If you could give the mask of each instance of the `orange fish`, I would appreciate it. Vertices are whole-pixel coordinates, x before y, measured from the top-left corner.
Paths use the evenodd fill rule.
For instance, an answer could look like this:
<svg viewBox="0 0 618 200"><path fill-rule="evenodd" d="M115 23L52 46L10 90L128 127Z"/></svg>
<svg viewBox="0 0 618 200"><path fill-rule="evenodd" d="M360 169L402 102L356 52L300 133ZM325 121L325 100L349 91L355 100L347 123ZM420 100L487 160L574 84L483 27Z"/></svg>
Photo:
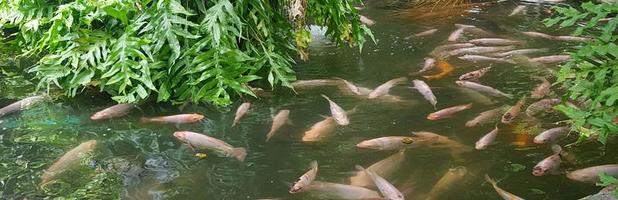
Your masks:
<svg viewBox="0 0 618 200"><path fill-rule="evenodd" d="M437 61L436 64L436 69L437 67L440 71L439 73L432 75L423 76L425 79L430 80L435 80L443 78L451 74L454 69L452 65L449 63L445 61Z"/></svg>

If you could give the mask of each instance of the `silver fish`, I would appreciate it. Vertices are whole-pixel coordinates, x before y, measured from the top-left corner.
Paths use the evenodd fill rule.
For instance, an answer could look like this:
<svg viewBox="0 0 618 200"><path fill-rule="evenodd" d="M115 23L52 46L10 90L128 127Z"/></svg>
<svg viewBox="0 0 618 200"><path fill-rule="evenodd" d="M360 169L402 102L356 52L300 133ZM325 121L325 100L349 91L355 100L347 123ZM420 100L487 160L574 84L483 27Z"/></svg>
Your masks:
<svg viewBox="0 0 618 200"><path fill-rule="evenodd" d="M361 187L349 185L333 183L318 181L313 181L312 184L307 187L305 191L313 196L317 199L333 199L348 200L371 199L381 199L381 196L376 191Z"/></svg>
<svg viewBox="0 0 618 200"><path fill-rule="evenodd" d="M486 149L489 145L493 144L498 134L499 130L497 126L493 129L493 130L488 133L478 140L475 144L475 148L478 150L482 150Z"/></svg>
<svg viewBox="0 0 618 200"><path fill-rule="evenodd" d="M169 124L167 123L176 124L182 124L193 123L201 120L205 117L204 116L200 114L193 113L191 114L180 114L167 116L149 117L141 117L140 120L141 123L152 123Z"/></svg>
<svg viewBox="0 0 618 200"><path fill-rule="evenodd" d="M505 112L502 117L501 122L505 124L508 124L514 121L514 120L519 114L521 110L521 108L525 102L525 99L521 99L514 105Z"/></svg>
<svg viewBox="0 0 618 200"><path fill-rule="evenodd" d="M552 148L553 154L550 156L544 159L538 163L533 168L532 174L535 176L542 176L548 174L546 173L554 174L554 175L559 173L559 169L561 162L561 156L560 154L562 150L560 146L558 145L553 145Z"/></svg>
<svg viewBox="0 0 618 200"><path fill-rule="evenodd" d="M25 109L34 104L37 103L41 102L46 99L46 96L36 96L28 97L13 103L0 109L0 117L2 117L9 114L21 111L21 110Z"/></svg>
<svg viewBox="0 0 618 200"><path fill-rule="evenodd" d="M376 22L373 20L362 15L358 15L360 16L360 19L361 23L362 23L368 26L373 26Z"/></svg>
<svg viewBox="0 0 618 200"><path fill-rule="evenodd" d="M448 38L448 41L453 42L457 41L461 36L464 30L464 28L459 28L457 29L450 34Z"/></svg>
<svg viewBox="0 0 618 200"><path fill-rule="evenodd" d="M572 180L577 181L588 183L597 183L599 180L599 173L603 172L610 176L618 177L618 164L606 164L608 165L603 165L591 167L586 168L577 170L571 172L566 175L567 177L568 178Z"/></svg>
<svg viewBox="0 0 618 200"><path fill-rule="evenodd" d="M362 95L362 94L357 86L350 82L344 79L340 78L334 78L341 81L347 90L348 91L349 91L356 95ZM339 86L341 86L340 84Z"/></svg>
<svg viewBox="0 0 618 200"><path fill-rule="evenodd" d="M399 77L401 78L396 78L388 81L375 88L368 96L368 99L373 99L386 95L392 87L398 84L405 82L408 79L404 77Z"/></svg>
<svg viewBox="0 0 618 200"><path fill-rule="evenodd" d="M326 86L337 86L340 82L339 80L325 79L316 79L314 80L298 80L291 83L292 86L295 90L300 89L309 89L321 87Z"/></svg>
<svg viewBox="0 0 618 200"><path fill-rule="evenodd" d="M589 38L573 36L555 36L554 35L553 40L567 42L585 42L590 41L593 39Z"/></svg>
<svg viewBox="0 0 618 200"><path fill-rule="evenodd" d="M510 45L523 43L521 41L517 41L508 39L500 38L481 38L477 39L467 41L476 45Z"/></svg>
<svg viewBox="0 0 618 200"><path fill-rule="evenodd" d="M314 181L318 171L318 164L315 160L310 163L310 169L300 177L299 178L292 186L289 191L289 193L294 194L292 193L297 193L306 188Z"/></svg>
<svg viewBox="0 0 618 200"><path fill-rule="evenodd" d="M367 140L364 140L355 145L359 148L379 150L398 150L406 148L410 148L428 145L428 141L434 138L424 139L419 139L409 136L386 136L384 137L375 138Z"/></svg>
<svg viewBox="0 0 618 200"><path fill-rule="evenodd" d="M345 110L344 110L338 105L325 95L322 94L321 96L326 99L329 103L331 113L332 117L336 120L337 124L344 126L349 124L349 119L347 115Z"/></svg>
<svg viewBox="0 0 618 200"><path fill-rule="evenodd" d="M472 47L456 49L448 52L446 53L450 56L454 56L466 54L485 54L504 51L509 51L515 49L515 46L501 46L497 47L493 46L483 46L481 47Z"/></svg>
<svg viewBox="0 0 618 200"><path fill-rule="evenodd" d="M535 87L535 88L531 93L531 97L534 98L541 98L545 96L546 94L550 92L551 84L548 80L542 77L539 77L537 78L543 82Z"/></svg>
<svg viewBox="0 0 618 200"><path fill-rule="evenodd" d="M426 200L441 199L440 197L456 187L453 187L462 180L468 173L466 167L462 166L457 166L459 167L449 168L448 170L438 181L432 188L425 199Z"/></svg>
<svg viewBox="0 0 618 200"><path fill-rule="evenodd" d="M538 32L523 32L521 33L527 36L536 38L549 39L549 40L553 39L553 36L546 34Z"/></svg>
<svg viewBox="0 0 618 200"><path fill-rule="evenodd" d="M437 100L430 88L424 81L415 79L416 80L413 80L414 87L417 91L423 95L426 100L430 102L434 108L434 111L436 108Z"/></svg>
<svg viewBox="0 0 618 200"><path fill-rule="evenodd" d="M385 179L374 172L366 169L358 165L357 164L356 168L363 171L369 176L385 198L389 200L403 200L405 199L403 195L398 189Z"/></svg>
<svg viewBox="0 0 618 200"><path fill-rule="evenodd" d="M234 120L232 126L233 127L238 123L240 119L244 116L249 109L251 105L251 103L247 102L243 103L238 107L238 108L235 114Z"/></svg>
<svg viewBox="0 0 618 200"><path fill-rule="evenodd" d="M506 57L518 55L523 55L539 53L543 53L549 51L549 49L547 48L541 48L539 49L521 49L504 52L498 53L490 54L490 56L501 57Z"/></svg>
<svg viewBox="0 0 618 200"><path fill-rule="evenodd" d="M515 61L509 59L501 58L495 58L486 56L476 55L466 55L458 57L459 59L469 61L474 63L479 62L487 62L506 63L515 64Z"/></svg>
<svg viewBox="0 0 618 200"><path fill-rule="evenodd" d="M560 99L555 98L553 99L543 99L529 105L526 110L526 114L531 117L537 116L538 115L551 109L552 107L557 105L561 103Z"/></svg>
<svg viewBox="0 0 618 200"><path fill-rule="evenodd" d="M570 55L554 55L552 56L544 56L540 57L530 58L530 61L533 62L544 64L559 63L568 61L570 59Z"/></svg>
<svg viewBox="0 0 618 200"><path fill-rule="evenodd" d="M495 34L484 30L475 26L471 25L460 24L456 24L454 25L458 28L463 28L465 32L468 32L478 36L484 37L488 37L495 36Z"/></svg>
<svg viewBox="0 0 618 200"><path fill-rule="evenodd" d="M173 136L184 143L185 143L194 150L212 150L224 156L229 157L233 157L240 161L244 161L246 156L246 150L243 148L237 148L221 140L198 133L187 131L178 131L174 132Z"/></svg>
<svg viewBox="0 0 618 200"><path fill-rule="evenodd" d="M516 15L521 12L525 9L526 9L526 6L522 5L518 5L520 6L515 7L513 10L508 16L512 16Z"/></svg>
<svg viewBox="0 0 618 200"><path fill-rule="evenodd" d="M437 120L451 117L454 114L461 111L470 109L472 107L472 103L468 103L470 104L466 104L449 107L429 114L426 118L429 120Z"/></svg>
<svg viewBox="0 0 618 200"><path fill-rule="evenodd" d="M468 88L473 90L491 95L491 96L500 97L512 98L512 95L508 94L505 93L491 87L472 82L468 81L455 81L457 85L462 86L460 87Z"/></svg>
<svg viewBox="0 0 618 200"><path fill-rule="evenodd" d="M471 120L466 122L465 125L467 127L473 127L479 125L487 124L498 120L505 110L505 107L501 107L482 112L476 117L475 118Z"/></svg>
<svg viewBox="0 0 618 200"><path fill-rule="evenodd" d="M567 135L571 129L570 127L566 126L562 127L558 127L549 129L542 132L535 137L533 141L537 144L551 143L556 141L558 138L563 137Z"/></svg>
<svg viewBox="0 0 618 200"><path fill-rule="evenodd" d="M270 131L267 134L266 141L269 141L272 136L274 136L274 135L278 129L282 127L284 124L289 122L289 115L290 111L286 109L285 110L281 110L277 113L273 119L273 120Z"/></svg>
<svg viewBox="0 0 618 200"><path fill-rule="evenodd" d="M417 33L412 36L416 37L422 37L432 35L439 30L437 29L431 29Z"/></svg>
<svg viewBox="0 0 618 200"><path fill-rule="evenodd" d="M134 108L135 108L135 104L118 104L113 106L112 106L102 110L94 114L89 118L92 120L100 120L114 118L123 116L127 114Z"/></svg>
<svg viewBox="0 0 618 200"><path fill-rule="evenodd" d="M63 155L47 169L44 172L41 177L41 185L45 185L65 172L71 169L72 166L79 163L79 161L85 157L89 153L93 151L96 147L97 141L95 140L91 140L84 142L68 151Z"/></svg>
<svg viewBox="0 0 618 200"><path fill-rule="evenodd" d="M388 157L373 164L366 169L374 172L380 176L388 178L395 174L402 166L403 162L405 159L405 150L402 150ZM370 177L363 171L358 171L354 177L350 177L350 185L358 186L363 187L370 187L374 185L374 184Z"/></svg>
<svg viewBox="0 0 618 200"><path fill-rule="evenodd" d="M416 74L419 74L427 71L432 69L435 65L436 60L432 58L425 58L424 60L424 64L422 69L416 72Z"/></svg>
<svg viewBox="0 0 618 200"><path fill-rule="evenodd" d="M485 180L490 183L496 192L501 196L503 200L524 200L524 199L513 194L502 189L503 188L498 187L496 181L491 178L486 174L485 176Z"/></svg>
<svg viewBox="0 0 618 200"><path fill-rule="evenodd" d="M302 139L303 142L316 142L329 135L334 131L337 125L336 120L332 117L326 117L325 119L311 126L310 130L306 131L303 136Z"/></svg>
<svg viewBox="0 0 618 200"><path fill-rule="evenodd" d="M464 81L477 81L488 72L491 68L492 67L486 67L484 68L466 73L460 76L458 79Z"/></svg>

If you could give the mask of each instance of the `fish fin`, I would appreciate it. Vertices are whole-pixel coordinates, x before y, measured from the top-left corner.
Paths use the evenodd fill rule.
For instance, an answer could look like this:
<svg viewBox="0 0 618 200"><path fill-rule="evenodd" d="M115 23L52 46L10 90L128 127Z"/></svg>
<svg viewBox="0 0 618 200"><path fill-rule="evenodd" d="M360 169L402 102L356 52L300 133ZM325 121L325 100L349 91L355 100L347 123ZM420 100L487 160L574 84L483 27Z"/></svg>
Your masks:
<svg viewBox="0 0 618 200"><path fill-rule="evenodd" d="M432 104L432 105L435 111L436 110L437 110L436 104Z"/></svg>
<svg viewBox="0 0 618 200"><path fill-rule="evenodd" d="M295 126L295 124L288 118L286 121L287 124L293 126Z"/></svg>
<svg viewBox="0 0 618 200"><path fill-rule="evenodd" d="M268 133L267 132L266 140L264 141L268 142L274 134L272 131Z"/></svg>
<svg viewBox="0 0 618 200"><path fill-rule="evenodd" d="M244 162L245 158L247 154L245 149L243 148L234 148L232 154L236 159L242 162Z"/></svg>
<svg viewBox="0 0 618 200"><path fill-rule="evenodd" d="M355 105L353 108L347 111L345 111L347 115L353 114L357 112L358 105Z"/></svg>
<svg viewBox="0 0 618 200"><path fill-rule="evenodd" d="M234 120L231 126L232 127L234 127L236 125L237 121L235 120Z"/></svg>
<svg viewBox="0 0 618 200"><path fill-rule="evenodd" d="M562 153L562 149L560 145L555 144L551 146L551 149L554 154L556 154L560 155Z"/></svg>
<svg viewBox="0 0 618 200"><path fill-rule="evenodd" d="M490 178L488 174L484 174L486 175L484 177L487 182L494 186L498 185L497 184L497 182L493 179L491 177Z"/></svg>
<svg viewBox="0 0 618 200"><path fill-rule="evenodd" d="M153 121L148 118L144 117L140 117L140 120L139 118L140 123L148 123Z"/></svg>
<svg viewBox="0 0 618 200"><path fill-rule="evenodd" d="M312 162L311 160L309 167L310 165L309 169L317 168L318 167L318 163L317 160L313 160Z"/></svg>
<svg viewBox="0 0 618 200"><path fill-rule="evenodd" d="M321 94L322 97L326 99L326 100L330 102L331 101L330 98L323 94Z"/></svg>

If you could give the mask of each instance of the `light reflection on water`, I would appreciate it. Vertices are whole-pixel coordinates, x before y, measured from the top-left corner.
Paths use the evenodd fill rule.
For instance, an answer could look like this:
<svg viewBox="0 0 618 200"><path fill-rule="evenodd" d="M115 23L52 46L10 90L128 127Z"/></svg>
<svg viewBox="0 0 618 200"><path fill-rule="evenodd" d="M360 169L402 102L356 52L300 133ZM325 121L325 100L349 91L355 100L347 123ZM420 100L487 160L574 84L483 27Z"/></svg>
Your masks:
<svg viewBox="0 0 618 200"><path fill-rule="evenodd" d="M104 144L99 146L99 159L103 161L119 157L131 161L134 168L124 175L125 188L124 199L200 199L313 198L304 194L288 195L288 185L302 174L311 160L318 160L320 165L317 180L338 183L348 183L348 178L354 174L356 165L368 166L395 153L356 149L355 144L366 139L391 135L409 135L413 131L432 131L472 146L479 137L493 129L492 125L466 129L463 124L480 112L504 105L513 105L516 100L495 100L485 104L477 102L453 84L457 75L486 66L452 59L451 63L456 67L454 75L438 81L427 81L437 96L439 108L474 102L473 109L458 114L453 118L437 121L426 121L425 116L434 110L409 84L393 88L391 93L410 101L408 105L370 102L341 94L336 88L324 88L302 91L297 95L287 92L276 92L276 97L253 100L251 109L236 127L230 128L238 101L233 107L218 110L201 105L187 105L182 110L168 105L144 104L124 118L94 123L88 119L89 115L112 104L102 96L86 94L64 103L54 102L2 119L0 140L2 149L30 145L40 140L33 132L48 132L50 137L60 137L57 143L36 144L38 151L19 150L14 152L27 161L44 160L52 162L67 148L59 144L77 144L88 139L96 139ZM425 149L413 149L408 151L400 169L389 179L410 197L422 197L449 168L465 166L470 172L456 187L444 194L443 199L497 199L497 195L482 178L486 173L499 180L501 188L529 199L572 199L594 193L599 188L570 181L563 176L532 177L531 168L550 153L549 147L518 148L510 144L514 137L509 127L499 135L497 144L484 151L467 153L462 159L453 159L447 150ZM429 51L442 42L454 28L451 24L432 24L428 22L414 22L392 16L393 9L370 8L361 13L379 22L372 28L378 44L367 43L362 52L352 48L339 49L320 37L314 38L309 62L301 62L295 67L299 79L311 79L341 77L363 87L372 88L386 81L418 70ZM502 2L488 8L476 8L468 12L468 16L456 23L473 24L506 37L529 41L527 48L551 47L556 54L568 47L545 41L531 41L516 32L527 31L554 32L540 24L548 5L521 3L528 6L527 16L505 17L516 5L511 2ZM205 160L195 157L191 149L177 141L171 134L179 129L205 133L247 150L248 154L245 164L210 153ZM528 77L532 74L544 74L541 70L507 64L494 64L492 71L483 78L483 83L520 97L527 94L536 83ZM346 110L358 106L359 112L351 116L350 126L337 128L332 136L316 143L301 143L302 134L313 124L323 119L321 115L329 115L328 104L319 94L326 94ZM142 124L137 123L139 117L172 114L176 113L200 113L206 115L207 120L177 128L172 125ZM572 149L583 160L581 165L563 167L569 169L615 161L616 154L597 155L595 144L581 149ZM266 133L270 129L271 117L282 109L289 109L293 125L285 125L268 144L264 142ZM421 39L403 40L410 34L425 30L429 26L440 29L435 35ZM32 176L28 181L36 181L45 165L29 171ZM523 171L513 170L518 165L524 166ZM548 128L550 122L544 122L543 127ZM561 30L559 34L566 34L569 30ZM8 100L1 100L4 106Z"/></svg>

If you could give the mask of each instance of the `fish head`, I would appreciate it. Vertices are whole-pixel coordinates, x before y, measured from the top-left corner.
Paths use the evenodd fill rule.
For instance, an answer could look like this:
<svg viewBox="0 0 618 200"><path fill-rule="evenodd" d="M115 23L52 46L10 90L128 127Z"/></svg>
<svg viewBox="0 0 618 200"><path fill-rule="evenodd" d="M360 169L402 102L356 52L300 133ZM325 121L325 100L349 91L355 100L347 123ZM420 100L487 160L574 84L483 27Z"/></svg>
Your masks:
<svg viewBox="0 0 618 200"><path fill-rule="evenodd" d="M356 147L361 148L365 148L374 149L379 147L379 144L377 142L370 140L367 140L363 141L359 142L361 143L356 144Z"/></svg>
<svg viewBox="0 0 618 200"><path fill-rule="evenodd" d="M173 135L175 137L179 140L183 142L187 142L186 133L185 131L176 131L178 132L174 132Z"/></svg>
<svg viewBox="0 0 618 200"><path fill-rule="evenodd" d="M541 164L540 164L538 165L537 165L533 168L532 173L535 176L542 176L548 173L549 172L549 168L548 167Z"/></svg>
<svg viewBox="0 0 618 200"><path fill-rule="evenodd" d="M547 138L538 136L534 138L533 141L536 144L543 144L547 142L548 140Z"/></svg>
<svg viewBox="0 0 618 200"><path fill-rule="evenodd" d="M296 193L300 192L300 191L305 188L300 184L297 183L299 182L295 182L291 188L290 187L289 193L293 194Z"/></svg>
<svg viewBox="0 0 618 200"><path fill-rule="evenodd" d="M440 115L435 113L430 113L427 117L428 120L436 120L440 119Z"/></svg>
<svg viewBox="0 0 618 200"><path fill-rule="evenodd" d="M193 121L198 121L204 119L204 116L199 114L193 114L190 116L190 120Z"/></svg>
<svg viewBox="0 0 618 200"><path fill-rule="evenodd" d="M456 84L460 86L462 86L466 85L464 81L455 81Z"/></svg>
<svg viewBox="0 0 618 200"><path fill-rule="evenodd" d="M87 149L94 149L96 147L97 141L95 140L90 140L83 143L86 144Z"/></svg>
<svg viewBox="0 0 618 200"><path fill-rule="evenodd" d="M100 112L98 112L94 114L89 118L92 120L100 120L104 119L109 118L109 113L102 111Z"/></svg>

